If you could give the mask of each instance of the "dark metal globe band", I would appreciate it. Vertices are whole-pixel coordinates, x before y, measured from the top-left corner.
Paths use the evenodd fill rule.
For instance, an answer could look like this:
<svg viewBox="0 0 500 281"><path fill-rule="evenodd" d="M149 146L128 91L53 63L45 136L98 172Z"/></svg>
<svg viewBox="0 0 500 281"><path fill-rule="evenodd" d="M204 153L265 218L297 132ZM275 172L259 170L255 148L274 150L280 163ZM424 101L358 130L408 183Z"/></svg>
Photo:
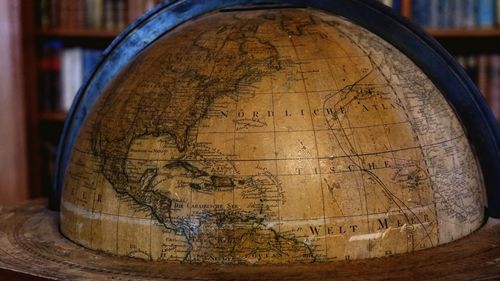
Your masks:
<svg viewBox="0 0 500 281"><path fill-rule="evenodd" d="M433 81L456 112L465 129L468 138L479 160L487 190L490 217L500 218L500 130L494 117L479 91L464 71L447 51L421 29L413 25L409 21L375 0L276 0L263 2L254 0L218 0L208 1L186 0L166 1L136 21L117 37L105 51L99 64L80 90L74 102L66 120L57 155L55 176L51 198L51 208L58 211L64 177L71 151L81 127L88 113L106 86L120 71L129 62L145 48L166 33L185 21L212 11L231 8L246 9L282 5L288 7L308 7L323 10L346 18L378 35L393 45L414 61L419 68Z"/></svg>

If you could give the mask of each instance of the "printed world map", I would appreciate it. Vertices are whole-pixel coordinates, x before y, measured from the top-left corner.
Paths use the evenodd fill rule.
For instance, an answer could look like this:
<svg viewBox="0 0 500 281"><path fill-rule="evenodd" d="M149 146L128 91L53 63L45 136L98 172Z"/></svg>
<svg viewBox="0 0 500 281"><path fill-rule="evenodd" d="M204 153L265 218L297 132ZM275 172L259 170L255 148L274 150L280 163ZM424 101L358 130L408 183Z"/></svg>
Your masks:
<svg viewBox="0 0 500 281"><path fill-rule="evenodd" d="M477 229L483 223L484 191L480 170L460 122L438 89L412 61L391 45L367 30L338 17L314 10L291 9L216 12L183 24L144 50L104 91L82 127L66 173L61 210L61 231L69 238L85 247L113 254L151 260L196 263L259 264L316 262L377 257L429 248L458 239Z"/></svg>

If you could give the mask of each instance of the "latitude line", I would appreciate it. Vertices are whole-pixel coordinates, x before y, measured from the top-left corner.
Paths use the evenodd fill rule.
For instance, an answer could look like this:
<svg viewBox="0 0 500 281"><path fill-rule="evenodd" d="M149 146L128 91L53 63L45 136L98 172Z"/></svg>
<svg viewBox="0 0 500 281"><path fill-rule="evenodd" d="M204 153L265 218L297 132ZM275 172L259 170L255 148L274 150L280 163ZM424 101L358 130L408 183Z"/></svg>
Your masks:
<svg viewBox="0 0 500 281"><path fill-rule="evenodd" d="M283 92L275 91L274 93L263 91L249 91L244 89L239 92L240 95L273 95L271 94L280 95L292 95L296 94L305 93L304 91L293 91ZM363 86L370 86L378 88L384 88L388 86L389 85L383 84L363 83L359 83L356 85ZM329 93L334 92L340 90L333 88L335 89L321 90L308 90L308 93ZM346 55L347 58L351 57L352 56ZM302 74L305 73L310 73L308 72L302 72ZM124 93L129 91L123 91Z"/></svg>
<svg viewBox="0 0 500 281"><path fill-rule="evenodd" d="M389 150L382 152L370 152L362 154L349 154L338 156L323 156L318 158L312 157L304 157L282 158L268 158L246 159L232 159L232 161L239 162L263 161L282 160L313 160L317 159L322 160L331 160L351 157L366 156L377 156L381 154L385 154L395 152L432 147L451 142L457 139L459 139L465 136L465 132L462 135L446 140L434 143L411 147ZM109 159L126 159L130 160L143 161L145 158L125 157L118 157L108 156ZM84 154L91 154L91 152L85 151L75 147L72 149ZM197 162L204 161L206 160L192 159L183 159L186 161L193 162ZM174 159L148 159L154 161L171 161ZM227 160L221 159L210 159L210 161L218 162L219 161L224 162Z"/></svg>
<svg viewBox="0 0 500 281"><path fill-rule="evenodd" d="M121 204L121 200L117 200L118 204L117 212L116 217L116 230L115 245L116 249L115 252L118 253L119 245L119 222L120 218L122 215L120 214ZM101 213L102 215L102 212Z"/></svg>
<svg viewBox="0 0 500 281"><path fill-rule="evenodd" d="M291 176L308 176L319 175L316 173L303 173L301 172L300 174L286 173L277 173L273 175L284 177ZM322 175L332 175L357 172L360 170L338 170L335 172L326 173L328 172L322 172ZM370 169L371 171L376 170L393 169L391 168L382 167L378 168ZM252 174L247 174L249 175L242 175L242 177L247 176L252 176ZM264 185L270 185L268 184L261 184ZM274 160L270 160L268 161L272 161ZM256 161L254 162L258 162L260 161ZM218 192L222 192L224 191L220 191Z"/></svg>
<svg viewBox="0 0 500 281"><path fill-rule="evenodd" d="M265 130L247 131L239 130L241 131L236 131L237 134L250 134L267 133L271 133L275 132L280 133L306 132L314 132L312 131L320 132L324 132L339 131L343 129L339 128L328 129L324 128L318 128L316 129L300 129L292 130L294 129L286 130L267 131ZM403 121L399 122L394 122L383 124L379 124L360 126L356 126L350 127L353 129L359 129L368 128L379 127L387 125L397 125L401 124L408 123L407 121ZM227 134L232 132L216 131L202 131L198 133L201 134ZM307 93L302 93L305 94Z"/></svg>
<svg viewBox="0 0 500 281"><path fill-rule="evenodd" d="M98 175L95 179L92 190L93 194L92 207L92 213L95 213L95 207L96 201L95 196L96 198L97 189L96 185L101 186L101 190L102 188L102 184L98 184L100 177L100 175ZM90 233L89 242L91 249L93 246L93 226L94 220L90 220Z"/></svg>
<svg viewBox="0 0 500 281"><path fill-rule="evenodd" d="M279 221L286 222L297 222L302 221L306 222L312 220L323 220L324 218L329 220L332 219L339 219L359 217L365 216L365 214L357 214L353 215L349 215L329 216L325 216L306 218L297 218L283 219ZM120 217L126 219L134 219L140 221L152 221L148 218L144 217L136 217L129 215L123 215L125 214L120 215L113 213L102 212L102 215L112 217ZM428 204L426 205L422 205L416 208L417 210L421 209L425 209L433 206L433 204ZM369 214L371 216L375 216L384 215L388 212L378 212ZM388 213L400 214L400 210L393 210ZM153 222L153 226L162 228L162 225L158 224L153 221ZM273 220L268 222L274 222Z"/></svg>

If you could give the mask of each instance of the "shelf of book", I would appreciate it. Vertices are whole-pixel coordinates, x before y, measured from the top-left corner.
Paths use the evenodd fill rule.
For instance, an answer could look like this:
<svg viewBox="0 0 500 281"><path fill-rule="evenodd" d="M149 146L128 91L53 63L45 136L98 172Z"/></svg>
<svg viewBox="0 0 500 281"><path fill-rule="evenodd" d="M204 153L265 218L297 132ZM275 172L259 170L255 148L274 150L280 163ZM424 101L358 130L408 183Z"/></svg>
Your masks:
<svg viewBox="0 0 500 281"><path fill-rule="evenodd" d="M56 148L70 102L83 78L95 64L104 48L108 46L127 24L157 4L160 0L14 0L20 5L23 20L22 24L23 44L23 68L27 129L30 197L37 197L48 194L50 187Z"/></svg>

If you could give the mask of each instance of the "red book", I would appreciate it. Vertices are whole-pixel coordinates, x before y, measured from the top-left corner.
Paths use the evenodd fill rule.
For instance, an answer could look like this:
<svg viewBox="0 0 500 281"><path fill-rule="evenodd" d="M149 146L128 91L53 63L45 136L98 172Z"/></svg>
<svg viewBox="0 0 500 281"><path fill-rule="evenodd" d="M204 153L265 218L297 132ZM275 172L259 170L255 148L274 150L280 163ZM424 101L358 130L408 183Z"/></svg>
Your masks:
<svg viewBox="0 0 500 281"><path fill-rule="evenodd" d="M466 68L467 72L476 85L477 85L478 81L478 64L477 57L475 56L470 56L466 58L467 62L466 63L467 67Z"/></svg>
<svg viewBox="0 0 500 281"><path fill-rule="evenodd" d="M66 28L70 27L70 6L71 0L59 0L60 2L60 10L59 8L60 16L60 21L58 25L56 26Z"/></svg>
<svg viewBox="0 0 500 281"><path fill-rule="evenodd" d="M78 21L77 16L77 4L78 0L69 0L67 6L68 4L68 16L67 14L68 19L68 23L67 27L70 29L76 29ZM65 27L67 26L62 26Z"/></svg>
<svg viewBox="0 0 500 281"><path fill-rule="evenodd" d="M478 59L478 86L480 91L487 101L489 100L488 94L489 82L489 57L486 55L480 55Z"/></svg>
<svg viewBox="0 0 500 281"><path fill-rule="evenodd" d="M39 61L40 76L40 80L42 92L41 97L41 110L44 112L53 112L59 110L60 96L60 53L62 46L61 42L57 40L50 40L45 42L42 49L42 55Z"/></svg>
<svg viewBox="0 0 500 281"><path fill-rule="evenodd" d="M497 120L500 120L500 55L492 55L490 60L491 64L490 72L489 97L491 107L494 114Z"/></svg>

